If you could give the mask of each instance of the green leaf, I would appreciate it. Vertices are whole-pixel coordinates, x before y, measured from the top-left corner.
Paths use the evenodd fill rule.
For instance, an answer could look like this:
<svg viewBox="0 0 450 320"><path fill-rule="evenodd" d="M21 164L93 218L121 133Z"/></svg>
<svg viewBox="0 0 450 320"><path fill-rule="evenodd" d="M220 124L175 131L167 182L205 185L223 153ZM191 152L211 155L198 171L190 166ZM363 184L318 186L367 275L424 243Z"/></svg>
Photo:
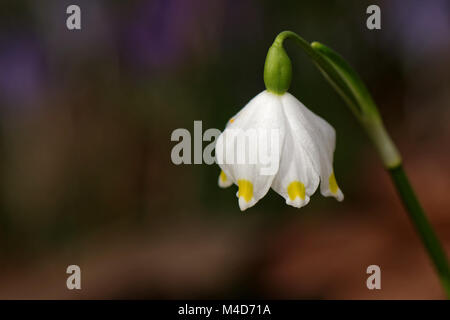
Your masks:
<svg viewBox="0 0 450 320"><path fill-rule="evenodd" d="M318 42L314 42L310 45L314 51L318 53L335 72L331 78L335 81L334 77L338 77L341 81L339 86L341 90L346 96L346 100L351 100L357 106L356 114L360 120L368 120L373 117L377 118L371 120L381 121L379 113L373 100L368 90L359 76L349 64L337 53L328 47ZM352 108L356 106L351 105Z"/></svg>
<svg viewBox="0 0 450 320"><path fill-rule="evenodd" d="M334 65L330 59L319 50L315 49L310 43L295 33L290 31L282 31L276 38L273 45L281 46L284 40L288 38L294 39L312 60L324 76L330 83L333 87L340 95L359 119L361 113L361 109L356 99L349 86L343 78L342 74L339 73L339 69Z"/></svg>
<svg viewBox="0 0 450 320"><path fill-rule="evenodd" d="M282 49L283 40L291 38L295 40L312 60L324 76L347 104L366 131L374 144L384 164L388 169L396 166L401 163L401 157L385 128L377 108L368 90L359 76L342 57L331 49L320 43L314 42L311 44L295 33L290 31L282 31L276 38L273 45Z"/></svg>

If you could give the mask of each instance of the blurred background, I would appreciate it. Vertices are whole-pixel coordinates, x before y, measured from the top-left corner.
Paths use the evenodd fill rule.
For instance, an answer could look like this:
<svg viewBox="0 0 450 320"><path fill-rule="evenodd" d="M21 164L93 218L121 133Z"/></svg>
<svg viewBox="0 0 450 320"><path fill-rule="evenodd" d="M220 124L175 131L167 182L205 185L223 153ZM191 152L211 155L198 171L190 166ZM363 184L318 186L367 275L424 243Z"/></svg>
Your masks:
<svg viewBox="0 0 450 320"><path fill-rule="evenodd" d="M450 125L450 3L444 0L422 1L268 1L246 0L233 1L167 0L131 1L48 0L42 1L1 1L0 6L0 298L73 299L154 298L423 299L444 299L438 279L376 154L348 109L295 43L285 43L293 62L293 80L290 92L333 125L337 132L334 172L346 198L342 204L316 193L309 205L299 210L284 204L284 199L271 190L253 209L240 213L234 187L222 191L216 184L220 169L215 165L174 165L171 161L171 131L184 127L193 134L194 119L203 121L203 129L224 127L227 120L263 89L263 66L267 51L277 33L289 28L310 41L320 41L343 55L362 76L378 104L389 131L403 153L405 168L440 238L450 254ZM381 6L381 30L366 29L366 8L372 3ZM81 290L66 289L66 267L72 264L81 266ZM366 268L373 263L381 267L381 290L366 289ZM82 30L68 31L66 8L71 4L80 5Z"/></svg>

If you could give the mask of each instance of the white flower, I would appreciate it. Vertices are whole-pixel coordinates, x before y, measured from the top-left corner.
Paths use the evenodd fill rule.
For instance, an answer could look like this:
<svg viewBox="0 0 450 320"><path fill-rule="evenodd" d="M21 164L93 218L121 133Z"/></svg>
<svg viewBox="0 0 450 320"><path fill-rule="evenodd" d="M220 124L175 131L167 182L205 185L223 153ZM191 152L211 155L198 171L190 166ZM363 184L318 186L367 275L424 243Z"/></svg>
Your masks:
<svg viewBox="0 0 450 320"><path fill-rule="evenodd" d="M287 92L281 95L274 94L268 91L263 91L249 102L242 110L229 121L223 133L219 136L216 146L216 157L222 170L218 183L220 187L227 187L236 184L239 188L237 193L240 209L244 210L256 204L271 188L286 199L287 204L300 208L308 203L311 195L315 192L320 182L322 195L335 197L338 201L342 201L344 197L336 182L332 165L335 146L335 131L326 121L312 112L293 96ZM245 142L244 146L239 146L239 142ZM259 157L255 160L255 151ZM269 153L271 161L267 162Z"/></svg>

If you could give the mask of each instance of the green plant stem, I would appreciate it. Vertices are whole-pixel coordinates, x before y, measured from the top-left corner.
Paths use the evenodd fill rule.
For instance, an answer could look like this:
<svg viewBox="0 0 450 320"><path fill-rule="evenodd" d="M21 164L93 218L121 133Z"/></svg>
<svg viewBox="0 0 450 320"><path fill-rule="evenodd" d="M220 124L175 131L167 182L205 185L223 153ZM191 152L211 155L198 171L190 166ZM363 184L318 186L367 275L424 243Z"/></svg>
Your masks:
<svg viewBox="0 0 450 320"><path fill-rule="evenodd" d="M447 256L442 246L426 216L413 190L403 169L401 156L385 128L377 107L364 83L358 75L342 57L331 49L320 43L316 42L310 43L292 31L283 31L275 39L274 44L281 48L284 40L290 38L294 39L312 60L324 76L343 99L356 117L372 141L386 169L390 174L394 184L407 212L427 251L429 256L434 264L447 297L450 299L450 271Z"/></svg>
<svg viewBox="0 0 450 320"><path fill-rule="evenodd" d="M442 246L424 212L410 184L402 165L400 165L394 168L388 169L393 182L411 220L437 270L441 282L447 296L450 300L450 270L445 251Z"/></svg>

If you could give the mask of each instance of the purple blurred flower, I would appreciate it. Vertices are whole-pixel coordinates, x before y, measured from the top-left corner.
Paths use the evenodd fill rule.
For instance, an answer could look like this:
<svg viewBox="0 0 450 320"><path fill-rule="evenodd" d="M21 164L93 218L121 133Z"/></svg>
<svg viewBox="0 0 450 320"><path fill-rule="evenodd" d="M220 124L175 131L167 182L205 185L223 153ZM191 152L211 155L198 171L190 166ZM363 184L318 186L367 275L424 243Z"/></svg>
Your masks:
<svg viewBox="0 0 450 320"><path fill-rule="evenodd" d="M233 40L239 39L241 35L247 35L254 37L259 15L257 3L251 0L241 1L204 1L196 0L192 1L176 0L157 0L147 2L136 10L122 36L123 40L123 54L124 58L139 67L156 68L163 68L180 63L185 58L191 55L199 56L214 53L223 40L223 35L227 33L233 33Z"/></svg>
<svg viewBox="0 0 450 320"><path fill-rule="evenodd" d="M16 36L0 37L0 96L7 106L18 107L31 106L39 96L44 87L44 59L40 48L36 41L30 37L20 37Z"/></svg>
<svg viewBox="0 0 450 320"><path fill-rule="evenodd" d="M386 28L381 29L390 32L390 45L399 46L402 51L407 53L408 58L415 59L433 56L440 53L450 46L450 3L445 0L422 1L420 0L398 1L386 1L385 5L386 7L382 12L386 12L387 23Z"/></svg>

